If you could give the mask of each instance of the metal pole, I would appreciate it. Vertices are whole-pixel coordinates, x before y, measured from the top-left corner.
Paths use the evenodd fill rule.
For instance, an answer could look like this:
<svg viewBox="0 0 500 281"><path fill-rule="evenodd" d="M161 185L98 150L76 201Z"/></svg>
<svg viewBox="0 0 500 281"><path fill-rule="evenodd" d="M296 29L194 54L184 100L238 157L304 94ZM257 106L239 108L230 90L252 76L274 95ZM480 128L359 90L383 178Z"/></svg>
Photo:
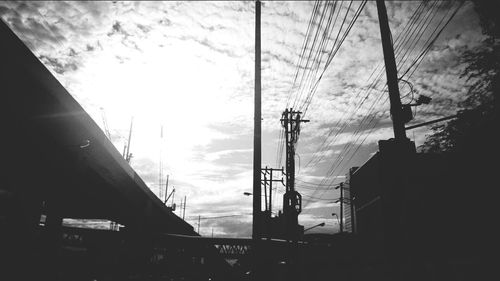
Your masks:
<svg viewBox="0 0 500 281"><path fill-rule="evenodd" d="M261 180L260 176L261 172L261 54L260 21L261 5L261 1L256 1L255 22L255 80L254 93L255 97L254 118L254 144L253 167L253 218L252 237L255 239L259 239L261 235L260 224L261 200Z"/></svg>
<svg viewBox="0 0 500 281"><path fill-rule="evenodd" d="M269 198L269 212L271 218L272 215L272 191L273 175L273 170L271 167L270 176L270 181Z"/></svg>
<svg viewBox="0 0 500 281"><path fill-rule="evenodd" d="M385 65L390 102L390 112L392 117L394 134L396 140L407 140L404 124L399 90L396 64L394 54L393 44L388 21L386 7L383 0L376 0L378 12L381 36Z"/></svg>
<svg viewBox="0 0 500 281"><path fill-rule="evenodd" d="M200 231L200 227L201 219L201 215L199 215L198 220L198 231L197 231L199 235Z"/></svg>

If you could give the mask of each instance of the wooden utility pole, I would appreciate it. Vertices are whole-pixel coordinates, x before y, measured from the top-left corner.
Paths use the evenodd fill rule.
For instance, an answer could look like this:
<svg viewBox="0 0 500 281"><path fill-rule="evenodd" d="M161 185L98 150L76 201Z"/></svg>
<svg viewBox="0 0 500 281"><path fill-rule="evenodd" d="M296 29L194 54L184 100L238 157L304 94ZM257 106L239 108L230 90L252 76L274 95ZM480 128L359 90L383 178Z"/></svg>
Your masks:
<svg viewBox="0 0 500 281"><path fill-rule="evenodd" d="M260 24L261 4L260 0L255 2L256 7L255 14L255 77L254 94L255 98L254 105L254 144L253 167L253 216L252 239L260 239L261 235L260 215L261 211L261 53L261 43Z"/></svg>
<svg viewBox="0 0 500 281"><path fill-rule="evenodd" d="M404 247L405 228L403 224L404 212L405 189L407 188L408 172L408 168L415 151L414 144L407 138L405 128L405 123L398 85L398 76L395 59L393 46L385 4L383 0L376 0L379 19L381 36L389 94L390 104L390 111L393 122L394 140L379 141L379 145L380 177L384 183L381 189L381 212L382 220L383 238L382 242L385 262L384 261L385 280L393 281L404 279L401 274L404 267L403 263L406 259L406 253L403 251Z"/></svg>
<svg viewBox="0 0 500 281"><path fill-rule="evenodd" d="M398 84L398 77L394 53L393 44L389 27L387 13L385 4L383 0L376 0L378 12L381 36L386 72L390 103L390 112L392 117L395 140L400 141L407 139L404 123L403 113Z"/></svg>

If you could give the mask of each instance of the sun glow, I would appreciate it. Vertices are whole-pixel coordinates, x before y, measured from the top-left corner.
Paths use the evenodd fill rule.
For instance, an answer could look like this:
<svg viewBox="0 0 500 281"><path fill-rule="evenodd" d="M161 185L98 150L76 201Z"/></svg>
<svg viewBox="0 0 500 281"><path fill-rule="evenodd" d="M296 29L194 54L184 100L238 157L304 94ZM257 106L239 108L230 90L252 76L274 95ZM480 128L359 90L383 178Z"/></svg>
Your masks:
<svg viewBox="0 0 500 281"><path fill-rule="evenodd" d="M78 75L80 81L71 84L71 91L80 101L98 124L103 125L99 108L105 109L114 144L120 152L128 134L130 118L134 117L134 125L131 148L135 158L159 159L160 145L166 166L181 174L193 169L194 147L209 144L212 139L228 138L232 136L210 129L209 124L230 123L234 120L244 118L251 118L251 103L247 104L232 98L236 89L242 83L238 68L239 63L223 57L219 60L211 61L204 59L206 50L192 45L187 42L180 41L174 44L163 46L148 45L140 46L142 50L141 54L132 55L130 50L108 48L89 57ZM160 143L160 126L164 128L163 141Z"/></svg>

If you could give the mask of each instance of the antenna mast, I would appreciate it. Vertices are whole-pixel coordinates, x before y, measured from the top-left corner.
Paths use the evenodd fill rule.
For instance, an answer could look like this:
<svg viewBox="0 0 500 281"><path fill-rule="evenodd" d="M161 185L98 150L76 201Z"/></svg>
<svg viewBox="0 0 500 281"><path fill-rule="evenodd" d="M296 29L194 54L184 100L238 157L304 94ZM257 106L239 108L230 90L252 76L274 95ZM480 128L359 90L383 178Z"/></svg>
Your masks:
<svg viewBox="0 0 500 281"><path fill-rule="evenodd" d="M127 142L126 149L125 158L128 163L130 163L131 157L132 159L132 154L130 152L130 146L132 134L133 124L133 117L131 117L131 121L130 125L128 141Z"/></svg>

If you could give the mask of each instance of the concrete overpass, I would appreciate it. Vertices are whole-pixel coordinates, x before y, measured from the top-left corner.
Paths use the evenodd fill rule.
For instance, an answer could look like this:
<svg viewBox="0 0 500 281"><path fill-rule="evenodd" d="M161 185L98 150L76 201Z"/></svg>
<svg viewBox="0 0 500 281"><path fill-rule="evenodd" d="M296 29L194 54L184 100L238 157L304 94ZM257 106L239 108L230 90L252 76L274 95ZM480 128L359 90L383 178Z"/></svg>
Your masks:
<svg viewBox="0 0 500 281"><path fill-rule="evenodd" d="M8 27L5 23L0 22L0 69L0 83L1 93L0 112L2 160L0 189L5 197L10 197L16 202L10 211L20 220L35 220L43 209L61 218L99 218L113 220L130 228L187 235L197 235L191 226L166 208L162 202L152 193L143 181L124 159L98 126L79 104L13 32Z"/></svg>

